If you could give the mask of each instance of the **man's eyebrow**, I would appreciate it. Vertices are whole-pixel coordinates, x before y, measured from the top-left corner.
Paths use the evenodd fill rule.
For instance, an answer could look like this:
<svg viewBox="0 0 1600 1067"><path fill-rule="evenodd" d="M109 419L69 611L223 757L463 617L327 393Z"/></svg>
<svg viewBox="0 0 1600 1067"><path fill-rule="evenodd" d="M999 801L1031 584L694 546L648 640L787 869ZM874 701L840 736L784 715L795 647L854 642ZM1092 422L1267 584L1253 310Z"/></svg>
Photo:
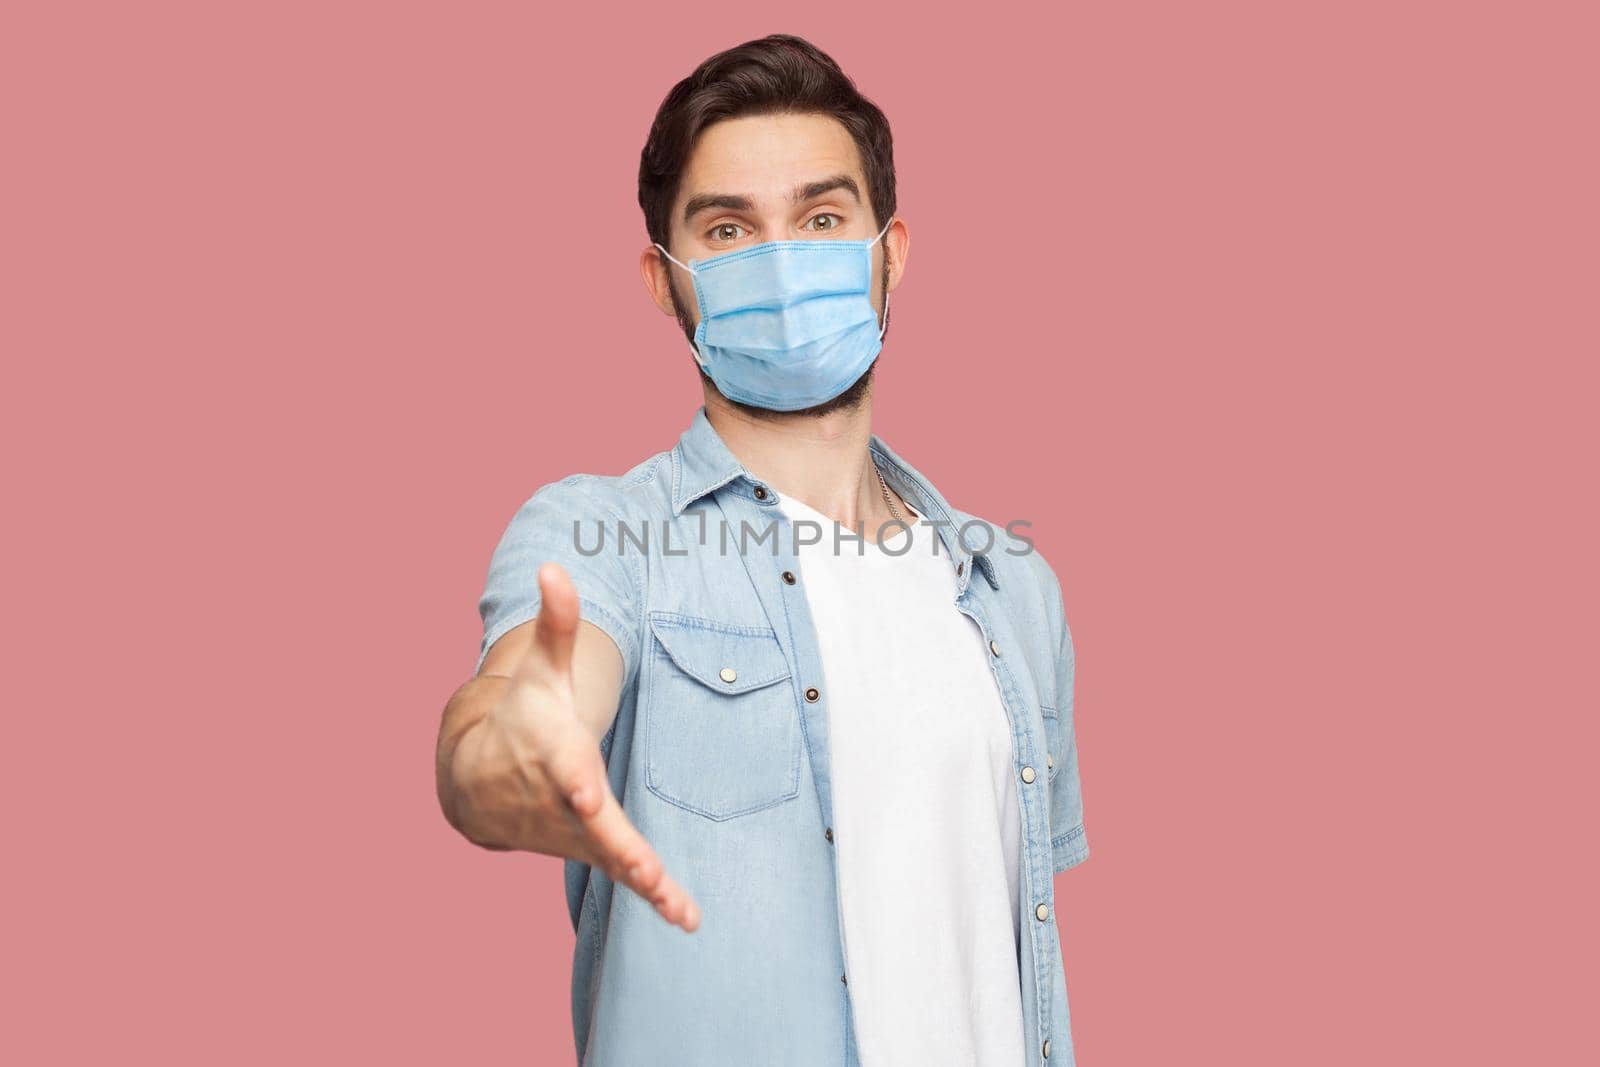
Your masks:
<svg viewBox="0 0 1600 1067"><path fill-rule="evenodd" d="M860 192L856 182L848 175L840 174L796 187L791 201L797 203L813 199L833 190L842 189L850 193L857 202L861 201Z"/></svg>
<svg viewBox="0 0 1600 1067"><path fill-rule="evenodd" d="M748 196L718 193L707 193L691 197L685 204L683 219L686 223L703 211L714 208L748 212L754 210L753 200ZM795 188L790 198L792 203L799 203L816 198L828 192L840 189L847 191L859 203L861 198L858 184L848 175L841 174L800 185Z"/></svg>
<svg viewBox="0 0 1600 1067"><path fill-rule="evenodd" d="M696 215L711 208L719 208L734 211L753 212L753 202L749 197L738 195L710 193L697 195L686 201L683 218L686 223L691 222Z"/></svg>

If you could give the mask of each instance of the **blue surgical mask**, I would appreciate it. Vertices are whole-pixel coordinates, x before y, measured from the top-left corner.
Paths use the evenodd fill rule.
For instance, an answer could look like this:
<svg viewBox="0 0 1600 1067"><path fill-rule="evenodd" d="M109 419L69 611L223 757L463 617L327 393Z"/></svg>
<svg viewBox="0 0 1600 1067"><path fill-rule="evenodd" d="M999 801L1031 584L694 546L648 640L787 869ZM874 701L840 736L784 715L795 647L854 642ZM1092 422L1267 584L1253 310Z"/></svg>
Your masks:
<svg viewBox="0 0 1600 1067"><path fill-rule="evenodd" d="M872 249L891 225L893 219L871 240L812 239L771 241L685 264L656 244L664 256L693 275L700 317L693 339L696 359L723 395L734 401L770 410L793 411L819 404L838 396L864 373L880 350L887 319L888 291L882 326L870 301Z"/></svg>

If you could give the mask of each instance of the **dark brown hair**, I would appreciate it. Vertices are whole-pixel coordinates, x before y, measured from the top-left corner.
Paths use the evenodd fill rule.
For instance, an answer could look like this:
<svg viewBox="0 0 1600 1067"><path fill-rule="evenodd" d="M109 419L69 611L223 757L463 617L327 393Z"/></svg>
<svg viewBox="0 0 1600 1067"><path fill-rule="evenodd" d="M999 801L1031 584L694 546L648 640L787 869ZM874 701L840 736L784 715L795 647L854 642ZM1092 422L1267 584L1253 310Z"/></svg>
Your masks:
<svg viewBox="0 0 1600 1067"><path fill-rule="evenodd" d="M876 230L896 211L895 177L890 126L883 112L859 92L835 61L808 41L789 34L772 34L714 54L672 88L660 105L641 154L638 195L650 239L670 248L670 216L686 163L700 133L713 122L736 117L784 112L825 114L841 122L858 147Z"/></svg>

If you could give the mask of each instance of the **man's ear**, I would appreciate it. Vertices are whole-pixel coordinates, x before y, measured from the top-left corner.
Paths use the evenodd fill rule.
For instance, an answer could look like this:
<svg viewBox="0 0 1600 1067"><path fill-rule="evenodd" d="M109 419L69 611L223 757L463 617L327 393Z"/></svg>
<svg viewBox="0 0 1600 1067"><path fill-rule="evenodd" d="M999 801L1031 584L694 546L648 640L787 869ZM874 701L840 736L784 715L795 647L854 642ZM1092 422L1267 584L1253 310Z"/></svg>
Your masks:
<svg viewBox="0 0 1600 1067"><path fill-rule="evenodd" d="M641 277L652 301L663 314L674 317L678 314L671 276L672 265L653 244L641 253L640 263Z"/></svg>

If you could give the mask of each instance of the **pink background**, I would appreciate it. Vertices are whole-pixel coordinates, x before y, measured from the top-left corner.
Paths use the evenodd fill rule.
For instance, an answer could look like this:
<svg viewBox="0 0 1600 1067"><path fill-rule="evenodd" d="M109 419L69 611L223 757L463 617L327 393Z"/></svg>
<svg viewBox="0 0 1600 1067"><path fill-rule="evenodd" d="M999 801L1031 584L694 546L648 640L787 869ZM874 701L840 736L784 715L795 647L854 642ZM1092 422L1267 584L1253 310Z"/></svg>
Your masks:
<svg viewBox="0 0 1600 1067"><path fill-rule="evenodd" d="M912 252L880 372L879 430L963 508L1025 519L1062 577L1079 656L1078 724L1092 859L1057 882L1078 1051L1084 1064L1595 1063L1596 524L1596 26L1586 3L1254 3L954 8L818 5L778 21L726 3L536 15L534 4L16 4L0 18L6 589L4 1060L8 1062L323 1063L570 1062L569 928L556 858L479 851L449 830L433 798L432 747L443 702L471 671L480 634L475 602L498 534L533 488L574 471L617 472L675 440L699 400L686 346L638 281L637 155L660 97L709 53L776 29L804 34L832 53L891 118Z"/></svg>

